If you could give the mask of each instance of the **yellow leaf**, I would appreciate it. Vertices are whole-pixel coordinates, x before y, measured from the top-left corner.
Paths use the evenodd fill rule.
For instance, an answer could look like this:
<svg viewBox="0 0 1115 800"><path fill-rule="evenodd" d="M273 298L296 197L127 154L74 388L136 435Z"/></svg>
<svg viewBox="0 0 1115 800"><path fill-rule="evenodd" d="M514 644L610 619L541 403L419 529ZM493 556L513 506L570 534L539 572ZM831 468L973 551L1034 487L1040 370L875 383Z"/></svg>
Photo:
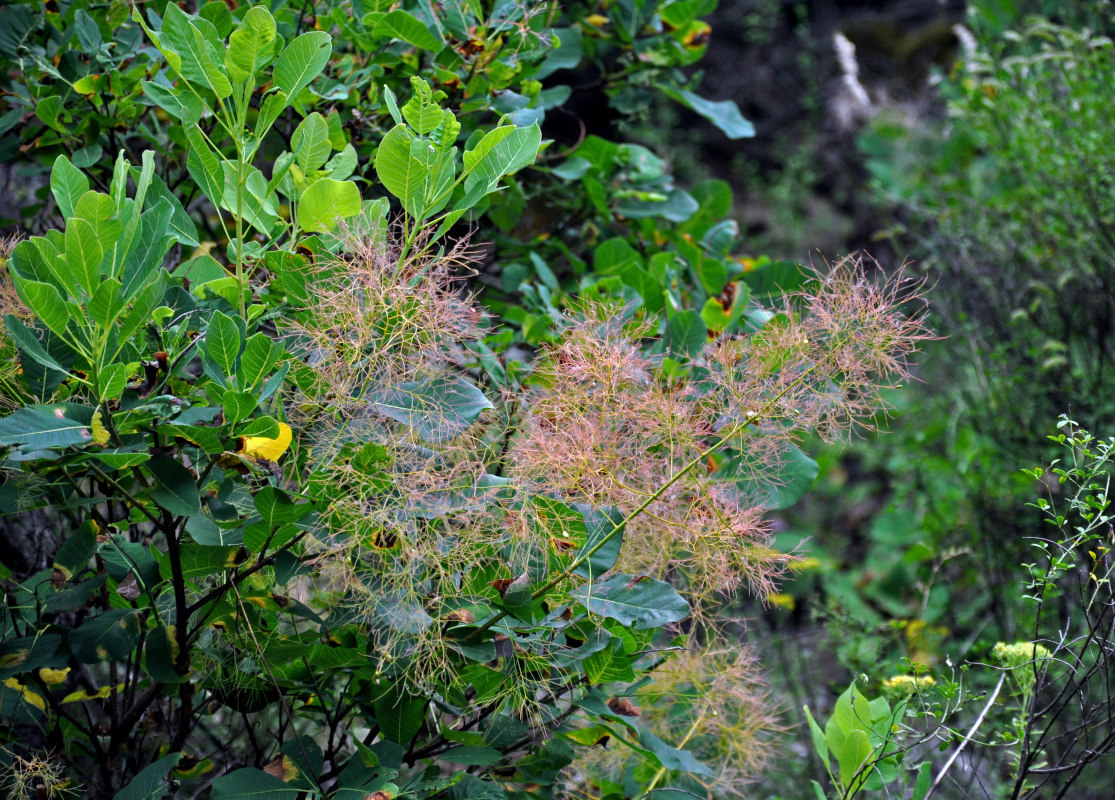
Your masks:
<svg viewBox="0 0 1115 800"><path fill-rule="evenodd" d="M767 601L776 607L788 611L792 611L795 607L795 600L793 596L785 593L771 593L767 595Z"/></svg>
<svg viewBox="0 0 1115 800"><path fill-rule="evenodd" d="M277 462L289 447L292 441L292 429L285 423L279 422L279 436L274 439L262 437L244 437L238 453L252 457Z"/></svg>
<svg viewBox="0 0 1115 800"><path fill-rule="evenodd" d="M278 756L265 766L263 771L288 783L293 781L299 777L300 772L297 766L290 757L285 755Z"/></svg>
<svg viewBox="0 0 1115 800"><path fill-rule="evenodd" d="M607 17L599 14L593 14L585 17L584 21L596 27L601 27L609 24L611 20Z"/></svg>
<svg viewBox="0 0 1115 800"><path fill-rule="evenodd" d="M683 44L689 48L694 48L703 46L708 43L711 27L706 23L697 21L689 26L683 38Z"/></svg>
<svg viewBox="0 0 1115 800"><path fill-rule="evenodd" d="M45 713L46 707L44 699L38 694L32 691L27 687L20 683L15 677L6 679L3 686L17 691L25 702L35 707Z"/></svg>
<svg viewBox="0 0 1115 800"><path fill-rule="evenodd" d="M103 424L101 411L99 407L92 416L91 425L92 436L94 443L103 446L109 442L110 434Z"/></svg>
<svg viewBox="0 0 1115 800"><path fill-rule="evenodd" d="M113 691L113 687L109 686L104 686L94 692L89 692L82 690L67 695L61 702L66 703L77 702L95 699L103 699L109 697ZM124 691L125 685L120 683L115 690L118 693Z"/></svg>
<svg viewBox="0 0 1115 800"><path fill-rule="evenodd" d="M39 676L47 685L57 685L63 683L67 678L71 668L67 667L62 669L43 668L39 670Z"/></svg>
<svg viewBox="0 0 1115 800"><path fill-rule="evenodd" d="M214 769L214 764L212 760L205 758L194 764L175 769L173 773L179 777L188 779L200 777Z"/></svg>

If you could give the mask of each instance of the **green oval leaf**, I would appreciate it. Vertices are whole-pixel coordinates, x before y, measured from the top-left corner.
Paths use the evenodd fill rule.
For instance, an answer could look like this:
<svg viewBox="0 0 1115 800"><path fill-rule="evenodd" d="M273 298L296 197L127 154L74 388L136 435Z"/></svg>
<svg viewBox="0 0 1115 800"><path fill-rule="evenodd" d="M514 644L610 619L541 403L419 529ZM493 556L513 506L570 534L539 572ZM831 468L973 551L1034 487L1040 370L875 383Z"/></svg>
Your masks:
<svg viewBox="0 0 1115 800"><path fill-rule="evenodd" d="M686 619L690 614L691 610L687 602L667 583L656 579L619 574L604 581L587 584L574 590L570 595L591 612L617 621L626 626L632 626L637 630L656 628Z"/></svg>
<svg viewBox="0 0 1115 800"><path fill-rule="evenodd" d="M273 50L272 46L276 33L276 23L269 11L261 6L254 6L246 12L238 27L229 35L229 45L225 53L225 63L234 80L242 81L253 75L270 60Z"/></svg>
<svg viewBox="0 0 1115 800"><path fill-rule="evenodd" d="M68 222L64 235L65 247L65 265L74 284L84 290L87 295L92 296L98 284L101 275L100 268L104 255L95 227L83 218L71 218Z"/></svg>
<svg viewBox="0 0 1115 800"><path fill-rule="evenodd" d="M303 230L313 232L328 232L335 228L338 220L352 217L360 212L361 202L359 190L352 181L339 181L329 178L323 178L314 182L303 194L298 205L298 224Z"/></svg>
<svg viewBox="0 0 1115 800"><path fill-rule="evenodd" d="M328 61L331 51L332 41L329 33L314 31L301 34L286 47L276 63L273 72L273 82L285 95L293 101L298 93L321 73Z"/></svg>
<svg viewBox="0 0 1115 800"><path fill-rule="evenodd" d="M326 162L332 149L329 139L328 126L324 118L318 112L313 112L303 119L296 129L291 138L291 143L297 164L304 174L308 174L320 169Z"/></svg>
<svg viewBox="0 0 1115 800"><path fill-rule="evenodd" d="M370 400L384 416L408 426L427 442L444 442L456 437L472 425L484 410L494 407L477 386L463 378L455 377L444 379L405 383L379 391Z"/></svg>
<svg viewBox="0 0 1115 800"><path fill-rule="evenodd" d="M63 217L68 218L73 216L77 201L82 196L89 190L90 186L88 179L65 155L59 155L55 160L51 174L50 183L51 191L57 203Z"/></svg>
<svg viewBox="0 0 1115 800"><path fill-rule="evenodd" d="M424 24L411 14L400 9L380 15L372 27L372 36L400 39L423 50L435 52L442 47L442 42Z"/></svg>
<svg viewBox="0 0 1115 800"><path fill-rule="evenodd" d="M58 290L51 284L34 281L17 281L20 296L35 315L51 331L61 337L65 338L70 316L65 302Z"/></svg>
<svg viewBox="0 0 1115 800"><path fill-rule="evenodd" d="M229 376L233 375L243 342L240 328L232 318L222 312L216 311L211 319L206 331L204 345L206 355L223 371L224 375Z"/></svg>
<svg viewBox="0 0 1115 800"><path fill-rule="evenodd" d="M375 168L377 176L385 188L400 201L411 216L418 216L423 196L424 185L428 172L426 163L412 155L411 145L416 141L415 135L407 128L406 124L400 123L390 130L382 140L375 159Z"/></svg>
<svg viewBox="0 0 1115 800"><path fill-rule="evenodd" d="M730 100L718 101L710 101L690 91L673 89L665 86L658 86L666 95L700 115L717 127L730 139L750 138L755 136L755 129L752 123L744 118L735 102Z"/></svg>
<svg viewBox="0 0 1115 800"><path fill-rule="evenodd" d="M154 762L143 769L130 781L128 785L115 794L113 800L158 800L163 796L166 786L168 774L177 764L182 757L183 753L173 753Z"/></svg>
<svg viewBox="0 0 1115 800"><path fill-rule="evenodd" d="M93 663L123 659L135 649L140 637L139 611L132 609L112 609L87 620L69 635L70 648L80 663Z"/></svg>
<svg viewBox="0 0 1115 800"><path fill-rule="evenodd" d="M87 444L93 439L89 426L93 409L68 402L48 405L26 406L0 419L0 446L21 446L26 450L37 450Z"/></svg>
<svg viewBox="0 0 1115 800"><path fill-rule="evenodd" d="M285 783L277 778L256 768L244 768L214 780L212 786L212 800L282 800L295 797L303 791L298 786Z"/></svg>
<svg viewBox="0 0 1115 800"><path fill-rule="evenodd" d="M177 516L188 516L201 511L201 500L194 475L176 459L168 456L158 456L151 459L147 466L158 484L148 492L152 499L162 508Z"/></svg>

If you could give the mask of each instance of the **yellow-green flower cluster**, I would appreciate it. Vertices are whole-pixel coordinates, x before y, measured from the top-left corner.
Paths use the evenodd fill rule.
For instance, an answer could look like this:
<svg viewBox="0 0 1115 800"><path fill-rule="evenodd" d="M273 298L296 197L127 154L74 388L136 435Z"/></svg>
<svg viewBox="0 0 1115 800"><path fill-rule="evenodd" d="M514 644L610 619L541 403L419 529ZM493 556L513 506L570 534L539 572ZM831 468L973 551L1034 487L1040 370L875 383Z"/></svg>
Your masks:
<svg viewBox="0 0 1115 800"><path fill-rule="evenodd" d="M916 692L919 693L928 689L936 684L935 679L931 676L896 675L883 681L881 688L885 697L891 702L903 700Z"/></svg>
<svg viewBox="0 0 1115 800"><path fill-rule="evenodd" d="M1024 641L1011 644L1000 642L995 644L992 653L994 660L1004 667L1010 669L1015 669L1035 661L1040 662L1050 658L1051 654L1047 648L1039 644Z"/></svg>

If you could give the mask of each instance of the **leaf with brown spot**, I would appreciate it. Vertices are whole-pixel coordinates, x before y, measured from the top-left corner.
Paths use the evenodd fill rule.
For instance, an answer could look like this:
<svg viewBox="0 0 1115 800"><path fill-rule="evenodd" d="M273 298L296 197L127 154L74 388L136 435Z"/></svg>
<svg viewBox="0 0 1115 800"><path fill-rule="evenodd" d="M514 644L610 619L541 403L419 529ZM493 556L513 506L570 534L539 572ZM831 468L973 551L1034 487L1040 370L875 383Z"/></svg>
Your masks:
<svg viewBox="0 0 1115 800"><path fill-rule="evenodd" d="M137 599L141 592L134 574L130 572L117 588L116 593L127 600L133 601Z"/></svg>
<svg viewBox="0 0 1115 800"><path fill-rule="evenodd" d="M626 584L626 588L629 589L634 588L635 586L643 581L648 579L648 575L640 575L638 576L633 576L630 581Z"/></svg>
<svg viewBox="0 0 1115 800"><path fill-rule="evenodd" d="M641 709L633 705L631 701L625 697L616 697L611 699L607 703L608 707L615 713L623 716L634 717L641 717Z"/></svg>
<svg viewBox="0 0 1115 800"><path fill-rule="evenodd" d="M445 616L445 620L449 622L455 622L469 624L475 622L475 616L472 611L466 608L460 608L450 612Z"/></svg>
<svg viewBox="0 0 1115 800"><path fill-rule="evenodd" d="M263 768L264 772L285 782L288 783L296 779L300 774L297 766L289 756L283 754L276 757Z"/></svg>
<svg viewBox="0 0 1115 800"><path fill-rule="evenodd" d="M491 581L490 585L498 591L501 597L504 597L512 582L511 579L501 578Z"/></svg>

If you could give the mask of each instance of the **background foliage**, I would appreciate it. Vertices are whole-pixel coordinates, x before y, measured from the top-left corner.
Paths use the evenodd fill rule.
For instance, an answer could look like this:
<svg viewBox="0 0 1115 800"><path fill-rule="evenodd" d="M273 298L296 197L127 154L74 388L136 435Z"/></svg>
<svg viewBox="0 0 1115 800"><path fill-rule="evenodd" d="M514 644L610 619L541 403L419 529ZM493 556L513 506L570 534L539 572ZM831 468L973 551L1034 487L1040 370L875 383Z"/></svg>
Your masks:
<svg viewBox="0 0 1115 800"><path fill-rule="evenodd" d="M1111 55L1104 4L1039 4L975 3L965 21L969 32L937 76L938 110L906 104L880 108L858 134L859 151L882 217L874 220L881 250L913 255L934 282L934 323L947 339L927 346L919 372L925 383L899 398L891 435L820 459L823 474L816 490L828 503L804 503L790 516L786 540L813 534L817 568L788 586L793 615L771 623L790 640L820 650L834 648L851 674L867 674L881 693L889 674L928 666L941 687L950 664L995 663L994 643L1033 638L1033 610L1019 584L1033 564L1036 543L1048 537L1048 525L1026 507L1048 487L1020 471L1039 456L1059 457L1046 438L1055 418L1067 408L1101 429L1107 417L1098 395L1078 392L1082 381L1105 380L1100 364L1107 293L1096 288L1110 272L1109 256L1090 246L1103 240L1103 211L1090 184L1105 181L1112 168L1092 147L1110 126L1098 108L1110 94ZM933 791L960 797L1041 796L1041 791L1019 777L1011 754L968 747L958 760L979 785L944 781ZM818 703L811 682L822 676L807 662L797 662L792 651L785 656L798 676L794 690L804 703ZM1067 796L1102 796L1097 774L1086 771ZM828 638L802 635L792 621L807 621L811 610L824 620ZM954 684L991 693L996 684L970 675ZM1078 280L1093 281L1088 298L1074 297ZM1047 702L1057 697L1052 687L1071 681L1064 676L1047 684ZM1058 607L1066 630L1074 613L1067 603ZM993 725L1000 695L978 733ZM1047 634L1037 642L1053 649L1061 637ZM968 711L970 726L984 700Z"/></svg>

